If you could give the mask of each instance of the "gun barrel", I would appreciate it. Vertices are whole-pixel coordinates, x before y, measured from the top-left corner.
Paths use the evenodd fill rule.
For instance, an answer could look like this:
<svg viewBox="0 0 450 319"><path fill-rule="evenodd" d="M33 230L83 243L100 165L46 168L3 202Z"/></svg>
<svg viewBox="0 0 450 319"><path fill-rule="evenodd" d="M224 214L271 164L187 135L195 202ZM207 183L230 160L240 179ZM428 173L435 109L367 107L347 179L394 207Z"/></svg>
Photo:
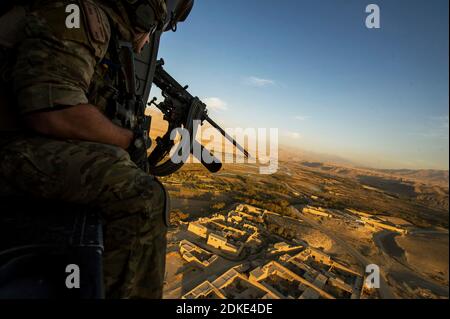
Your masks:
<svg viewBox="0 0 450 319"><path fill-rule="evenodd" d="M238 149L243 153L246 158L248 158L251 156L250 155L247 150L243 147L232 137L216 123L208 116L206 114L205 120L208 122L215 128L227 139Z"/></svg>
<svg viewBox="0 0 450 319"><path fill-rule="evenodd" d="M174 95L177 99L181 99L185 102L190 103L194 98L189 92L164 69L164 59L157 60L157 65L155 73L154 82L162 91L167 93L170 95ZM233 138L228 134L216 123L208 116L205 111L203 116L205 120L211 124L215 128L238 149L243 153L246 158L250 158L251 157L247 150L243 147Z"/></svg>

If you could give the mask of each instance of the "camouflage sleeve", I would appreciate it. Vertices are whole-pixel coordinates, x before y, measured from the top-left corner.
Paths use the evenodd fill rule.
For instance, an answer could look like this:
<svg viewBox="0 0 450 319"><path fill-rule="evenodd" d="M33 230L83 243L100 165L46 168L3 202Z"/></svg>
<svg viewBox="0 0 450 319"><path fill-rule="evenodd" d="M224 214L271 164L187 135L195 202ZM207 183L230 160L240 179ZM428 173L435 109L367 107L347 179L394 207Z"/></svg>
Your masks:
<svg viewBox="0 0 450 319"><path fill-rule="evenodd" d="M92 2L83 0L83 5L80 4L80 28L66 28L66 17L70 14L66 12L66 5L75 1L61 1L50 1L28 15L26 23L26 39L19 45L17 59L13 74L13 84L20 114L62 106L69 106L88 103L87 94L95 67L106 53L110 36L110 31L107 16Z"/></svg>

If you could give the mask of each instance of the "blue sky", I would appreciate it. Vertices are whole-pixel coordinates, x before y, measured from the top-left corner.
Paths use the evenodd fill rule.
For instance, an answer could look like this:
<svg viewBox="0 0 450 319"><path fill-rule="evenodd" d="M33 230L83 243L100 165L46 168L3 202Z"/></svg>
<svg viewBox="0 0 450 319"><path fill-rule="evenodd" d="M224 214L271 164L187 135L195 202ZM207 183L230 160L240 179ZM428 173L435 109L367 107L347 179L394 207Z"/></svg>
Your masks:
<svg viewBox="0 0 450 319"><path fill-rule="evenodd" d="M205 99L210 106L212 116L227 127L278 127L281 143L316 152L341 156L364 165L387 168L433 168L448 169L449 158L448 121L449 93L448 4L448 0L370 0L196 0L194 8L187 22L180 24L177 33L166 33L162 39L160 54L166 60L166 68L182 83L189 84L191 93ZM371 3L377 3L381 10L381 29L367 29L365 7Z"/></svg>

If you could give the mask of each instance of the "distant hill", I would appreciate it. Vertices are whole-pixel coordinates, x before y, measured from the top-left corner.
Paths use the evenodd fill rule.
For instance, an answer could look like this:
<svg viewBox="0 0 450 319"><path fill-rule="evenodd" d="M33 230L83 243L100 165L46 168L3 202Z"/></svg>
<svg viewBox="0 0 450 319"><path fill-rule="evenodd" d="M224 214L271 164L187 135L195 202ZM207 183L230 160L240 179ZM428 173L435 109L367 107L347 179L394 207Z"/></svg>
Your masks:
<svg viewBox="0 0 450 319"><path fill-rule="evenodd" d="M356 166L357 164L349 160L342 157L330 154L312 152L292 147L281 145L279 147L279 156L280 160L288 160L292 161L308 163L312 166L320 166L326 163L331 163L339 165L347 165Z"/></svg>
<svg viewBox="0 0 450 319"><path fill-rule="evenodd" d="M292 147L280 146L280 161L290 161L299 163L303 166L312 169L318 169L331 174L344 175L348 177L357 177L361 175L377 176L389 179L395 179L438 186L448 188L449 180L449 170L443 170L421 169L416 170L408 169L379 169L362 166L347 159L341 157L328 154L323 154L306 151Z"/></svg>
<svg viewBox="0 0 450 319"><path fill-rule="evenodd" d="M380 169L376 170L377 171L393 175L407 179L421 181L429 183L435 183L444 186L449 184L449 170L422 170L400 169L391 169L393 170L385 169L384 170Z"/></svg>
<svg viewBox="0 0 450 319"><path fill-rule="evenodd" d="M282 161L296 162L307 168L318 169L333 174L344 175L348 177L357 177L360 175L373 175L388 178L403 179L407 181L436 185L446 188L448 188L449 178L449 174L448 170L422 170L400 169L379 169L363 167L359 164L345 158L331 154L317 153L283 145L279 145L279 160ZM164 133L167 128L167 123L163 121L161 112L154 109L148 111L152 118L152 130L150 135L154 139ZM156 143L152 143L154 148ZM221 142L215 142L216 145ZM208 128L208 125L203 126Z"/></svg>

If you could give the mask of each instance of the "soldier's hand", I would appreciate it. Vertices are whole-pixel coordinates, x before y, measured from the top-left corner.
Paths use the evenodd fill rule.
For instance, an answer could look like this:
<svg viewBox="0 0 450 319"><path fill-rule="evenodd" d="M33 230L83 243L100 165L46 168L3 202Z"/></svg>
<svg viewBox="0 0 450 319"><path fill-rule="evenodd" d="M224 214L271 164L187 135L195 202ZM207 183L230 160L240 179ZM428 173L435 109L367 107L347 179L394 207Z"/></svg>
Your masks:
<svg viewBox="0 0 450 319"><path fill-rule="evenodd" d="M148 162L147 147L143 137L139 133L135 133L134 139L127 150L129 154L132 161L140 168L146 172L148 172L149 166Z"/></svg>

